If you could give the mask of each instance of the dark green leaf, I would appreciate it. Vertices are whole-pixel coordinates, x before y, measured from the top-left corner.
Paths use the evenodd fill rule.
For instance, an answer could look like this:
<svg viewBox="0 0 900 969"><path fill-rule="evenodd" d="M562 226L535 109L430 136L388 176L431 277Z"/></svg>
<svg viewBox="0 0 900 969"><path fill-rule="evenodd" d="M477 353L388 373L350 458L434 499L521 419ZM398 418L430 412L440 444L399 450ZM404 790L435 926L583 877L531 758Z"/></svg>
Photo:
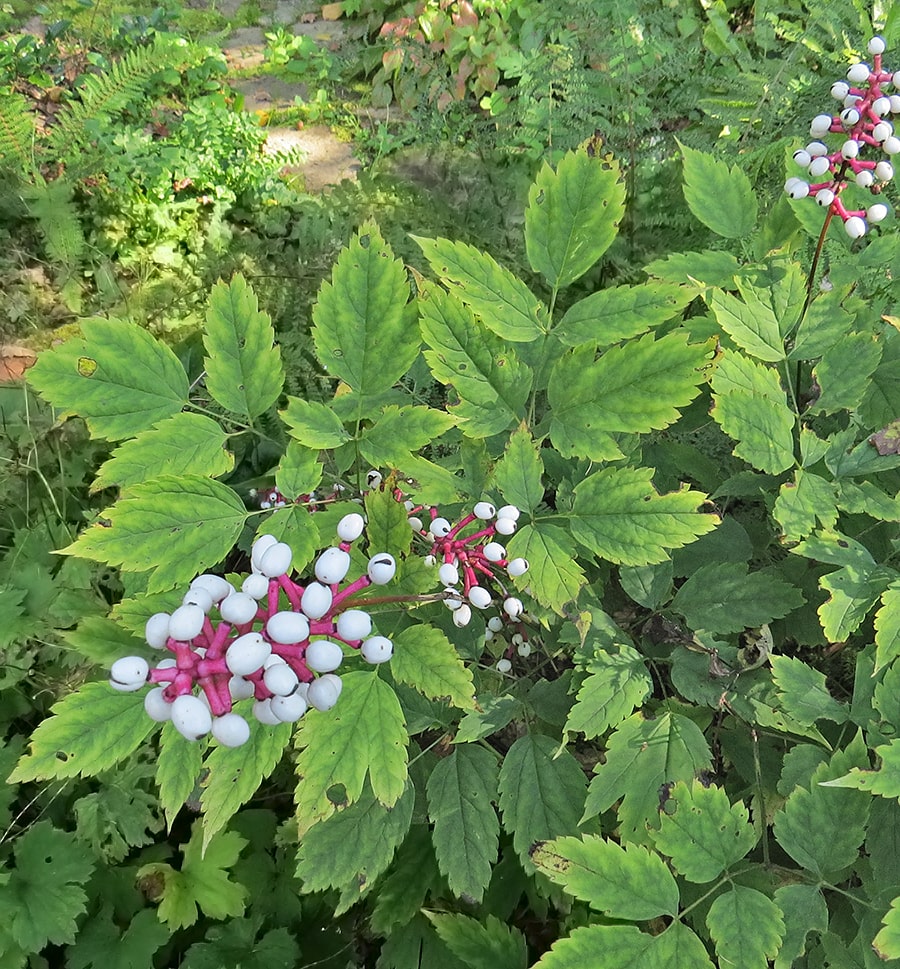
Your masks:
<svg viewBox="0 0 900 969"><path fill-rule="evenodd" d="M682 144L681 148L684 160L684 195L690 209L697 218L718 235L727 238L743 238L749 235L755 226L757 215L756 197L749 179L737 166L729 168L726 162L709 153L699 151Z"/></svg>

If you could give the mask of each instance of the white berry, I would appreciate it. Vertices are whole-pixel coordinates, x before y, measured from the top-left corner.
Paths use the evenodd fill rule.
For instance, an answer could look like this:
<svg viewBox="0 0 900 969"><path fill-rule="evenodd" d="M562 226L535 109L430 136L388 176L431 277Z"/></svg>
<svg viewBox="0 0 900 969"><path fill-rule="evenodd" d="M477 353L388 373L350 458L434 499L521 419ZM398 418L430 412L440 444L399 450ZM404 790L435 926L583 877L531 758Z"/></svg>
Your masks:
<svg viewBox="0 0 900 969"><path fill-rule="evenodd" d="M816 194L815 199L818 204L823 207L829 207L834 200L834 192L827 188L822 188Z"/></svg>
<svg viewBox="0 0 900 969"><path fill-rule="evenodd" d="M472 605L479 609L483 609L488 607L492 601L490 593L488 590L480 586L473 586L470 590L468 595L469 601Z"/></svg>
<svg viewBox="0 0 900 969"><path fill-rule="evenodd" d="M246 676L260 669L271 652L271 646L259 633L251 632L238 637L228 648L225 655L226 666L232 673L242 676Z"/></svg>
<svg viewBox="0 0 900 969"><path fill-rule="evenodd" d="M496 513L495 506L490 503L482 500L474 505L473 512L476 517L482 520L488 520L494 517Z"/></svg>
<svg viewBox="0 0 900 969"><path fill-rule="evenodd" d="M211 729L213 737L224 747L241 747L250 737L250 727L246 720L238 714L231 712L213 719Z"/></svg>
<svg viewBox="0 0 900 969"><path fill-rule="evenodd" d="M855 181L858 186L862 188L869 188L875 181L873 173L869 169L864 169L856 174Z"/></svg>
<svg viewBox="0 0 900 969"><path fill-rule="evenodd" d="M315 565L315 574L318 581L327 585L335 585L341 582L348 573L351 561L349 553L337 547L332 547L323 551L318 558Z"/></svg>
<svg viewBox="0 0 900 969"><path fill-rule="evenodd" d="M157 722L165 722L171 719L172 711L172 705L163 697L164 687L158 687L149 691L144 698L144 707L145 711L150 718Z"/></svg>
<svg viewBox="0 0 900 969"><path fill-rule="evenodd" d="M517 524L516 520L508 517L501 518L499 516L494 526L497 533L501 535L508 536L514 534L517 528Z"/></svg>
<svg viewBox="0 0 900 969"><path fill-rule="evenodd" d="M351 642L361 640L370 634L372 627L372 620L368 613L361 610L350 609L339 614L336 624L337 635L344 641Z"/></svg>
<svg viewBox="0 0 900 969"><path fill-rule="evenodd" d="M452 586L458 584L460 580L459 572L456 566L452 563L445 563L440 567L438 575L440 582L445 586Z"/></svg>
<svg viewBox="0 0 900 969"><path fill-rule="evenodd" d="M257 601L253 597L242 592L235 592L223 599L219 606L220 614L225 621L235 625L243 625L250 622L255 618L258 607Z"/></svg>
<svg viewBox="0 0 900 969"><path fill-rule="evenodd" d="M845 230L851 239L858 239L865 235L867 228L866 222L861 217L853 216L848 219L845 223Z"/></svg>
<svg viewBox="0 0 900 969"><path fill-rule="evenodd" d="M508 574L512 577L519 577L529 570L529 563L525 558L519 557L510 561L507 567Z"/></svg>
<svg viewBox="0 0 900 969"><path fill-rule="evenodd" d="M145 685L149 672L149 664L142 657L134 656L119 658L112 665L110 672L110 684L117 692L133 692Z"/></svg>
<svg viewBox="0 0 900 969"><path fill-rule="evenodd" d="M363 516L357 513L351 513L344 516L339 522L337 526L337 535L343 541L352 542L359 538L363 531L365 523Z"/></svg>
<svg viewBox="0 0 900 969"><path fill-rule="evenodd" d="M277 542L268 548L261 558L258 571L270 578L274 578L286 574L290 569L293 553L289 545L282 542Z"/></svg>
<svg viewBox="0 0 900 969"><path fill-rule="evenodd" d="M170 614L163 612L159 612L151 616L147 621L145 627L145 637L148 644L155 649L161 649L165 648L169 635L169 628Z"/></svg>
<svg viewBox="0 0 900 969"><path fill-rule="evenodd" d="M307 693L307 701L309 705L320 711L327 711L335 705L340 695L343 685L340 678L332 673L328 673L318 678L310 684Z"/></svg>
<svg viewBox="0 0 900 969"><path fill-rule="evenodd" d="M513 597L509 597L504 600L503 607L504 611L510 618L515 619L522 615L524 611L524 606L520 599Z"/></svg>
<svg viewBox="0 0 900 969"><path fill-rule="evenodd" d="M188 642L198 635L202 630L206 616L204 611L199 605L190 604L181 606L172 613L169 623L169 634L172 639L182 642Z"/></svg>
<svg viewBox="0 0 900 969"><path fill-rule="evenodd" d="M429 526L430 533L437 538L445 537L451 531L452 527L451 523L446 518L440 517L436 517L431 522Z"/></svg>
<svg viewBox="0 0 900 969"><path fill-rule="evenodd" d="M190 694L178 696L172 703L172 722L178 732L188 740L195 741L208 734L212 726L212 716L209 709L201 699Z"/></svg>
<svg viewBox="0 0 900 969"><path fill-rule="evenodd" d="M317 582L312 582L306 588L301 596L300 607L303 612L309 619L318 620L325 616L333 604L333 595L331 589L327 586Z"/></svg>
<svg viewBox="0 0 900 969"><path fill-rule="evenodd" d="M305 616L291 611L284 611L273 614L266 623L266 633L271 640L277 643L286 645L303 642L308 638L310 630L309 623Z"/></svg>
<svg viewBox="0 0 900 969"><path fill-rule="evenodd" d="M461 628L467 626L471 620L472 614L470 606L463 602L453 613L453 619L454 625Z"/></svg>
<svg viewBox="0 0 900 969"><path fill-rule="evenodd" d="M254 599L259 600L263 598L268 594L269 582L268 578L260 573L254 572L247 576L243 582L240 590L245 594L250 596Z"/></svg>
<svg viewBox="0 0 900 969"><path fill-rule="evenodd" d="M275 726L282 722L278 716L273 712L270 698L263 700L257 700L254 704L252 710L253 716L261 723L270 726Z"/></svg>
<svg viewBox="0 0 900 969"><path fill-rule="evenodd" d="M248 699L252 698L255 694L255 686L253 682L237 675L233 675L229 681L229 689L231 697L236 701Z"/></svg>
<svg viewBox="0 0 900 969"><path fill-rule="evenodd" d="M194 579L190 585L190 589L200 588L204 589L211 595L213 602L219 602L234 591L230 583L220 576L212 574L202 574Z"/></svg>
<svg viewBox="0 0 900 969"><path fill-rule="evenodd" d="M273 546L278 543L278 538L268 534L263 534L256 537L251 550L251 564L254 570L258 571L264 554Z"/></svg>
<svg viewBox="0 0 900 969"><path fill-rule="evenodd" d="M854 84L861 84L868 81L870 72L869 66L864 63L858 63L851 66L847 73L848 80Z"/></svg>
<svg viewBox="0 0 900 969"><path fill-rule="evenodd" d="M853 139L849 139L841 146L841 154L844 159L850 160L855 158L858 156L860 148L859 142Z"/></svg>
<svg viewBox="0 0 900 969"><path fill-rule="evenodd" d="M833 120L831 115L822 114L814 117L810 125L810 134L814 137L819 137L829 132Z"/></svg>
<svg viewBox="0 0 900 969"><path fill-rule="evenodd" d="M299 681L297 675L290 666L283 662L272 665L266 669L263 678L264 684L273 695L287 696L295 690Z"/></svg>
<svg viewBox="0 0 900 969"><path fill-rule="evenodd" d="M833 84L831 88L831 94L836 100L841 101L847 96L850 90L850 86L844 81L838 81Z"/></svg>
<svg viewBox="0 0 900 969"><path fill-rule="evenodd" d="M387 553L378 553L370 558L367 568L367 573L372 583L376 585L383 585L391 581L394 577L396 573L396 563L393 557Z"/></svg>
<svg viewBox="0 0 900 969"><path fill-rule="evenodd" d="M374 636L365 640L362 644L360 650L362 656L365 661L371 664L379 664L390 660L393 652L393 644L391 640L382 636Z"/></svg>
<svg viewBox="0 0 900 969"><path fill-rule="evenodd" d="M321 673L330 673L338 668L343 660L343 652L337 643L324 639L311 642L305 652L305 662L309 669Z"/></svg>
<svg viewBox="0 0 900 969"><path fill-rule="evenodd" d="M876 179L883 182L889 181L893 178L894 170L890 162L885 161L877 162L874 172Z"/></svg>
<svg viewBox="0 0 900 969"><path fill-rule="evenodd" d="M490 542L483 547L483 553L486 559L490 562L495 563L504 559L506 555L506 550L502 545L496 542ZM502 519L499 521L509 521L509 519Z"/></svg>
<svg viewBox="0 0 900 969"><path fill-rule="evenodd" d="M507 658L502 658L497 662L496 667L497 671L503 674L509 674L512 668L512 663Z"/></svg>
<svg viewBox="0 0 900 969"><path fill-rule="evenodd" d="M190 588L181 601L183 605L195 605L202 609L203 613L208 613L213 604L213 598L209 591L201 587Z"/></svg>
<svg viewBox="0 0 900 969"><path fill-rule="evenodd" d="M270 702L270 710L279 722L293 723L300 719L308 710L308 704L306 698L298 693L294 693L288 696L277 696L272 698Z"/></svg>
<svg viewBox="0 0 900 969"><path fill-rule="evenodd" d="M496 633L502 630L503 626L503 621L499 617L495 616L489 619L487 625L489 630Z"/></svg>
<svg viewBox="0 0 900 969"><path fill-rule="evenodd" d="M818 177L823 175L830 170L831 164L828 158L824 156L820 156L813 159L813 160L808 167L809 174L814 177Z"/></svg>
<svg viewBox="0 0 900 969"><path fill-rule="evenodd" d="M876 223L883 221L888 216L888 209L886 205L878 203L869 207L866 214L869 222Z"/></svg>
<svg viewBox="0 0 900 969"><path fill-rule="evenodd" d="M868 52L873 55L879 55L884 53L886 46L884 39L878 35L869 40L867 47Z"/></svg>

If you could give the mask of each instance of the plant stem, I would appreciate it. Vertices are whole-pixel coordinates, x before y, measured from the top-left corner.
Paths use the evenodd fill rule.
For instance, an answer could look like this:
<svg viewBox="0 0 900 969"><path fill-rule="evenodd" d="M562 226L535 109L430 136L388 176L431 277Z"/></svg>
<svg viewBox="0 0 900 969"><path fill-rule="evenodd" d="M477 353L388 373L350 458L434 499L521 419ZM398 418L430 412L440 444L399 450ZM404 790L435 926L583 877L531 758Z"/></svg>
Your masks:
<svg viewBox="0 0 900 969"><path fill-rule="evenodd" d="M751 728L751 734L753 749L754 772L757 784L757 795L759 802L759 818L761 829L761 838L764 867L769 868L770 860L768 840L768 829L766 821L765 795L762 784L762 775L759 755L758 736L755 728Z"/></svg>

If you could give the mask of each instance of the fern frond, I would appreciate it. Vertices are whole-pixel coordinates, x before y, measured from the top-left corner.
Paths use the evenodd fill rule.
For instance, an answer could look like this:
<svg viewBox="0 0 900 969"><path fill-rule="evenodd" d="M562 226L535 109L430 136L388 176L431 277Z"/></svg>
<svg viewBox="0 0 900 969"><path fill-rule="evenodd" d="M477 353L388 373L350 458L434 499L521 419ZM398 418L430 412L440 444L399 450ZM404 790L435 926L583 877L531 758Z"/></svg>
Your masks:
<svg viewBox="0 0 900 969"><path fill-rule="evenodd" d="M85 241L77 209L73 200L74 186L63 178L50 182L39 179L22 194L30 216L36 220L45 244L46 253L51 261L62 266L68 274L79 266L85 250Z"/></svg>
<svg viewBox="0 0 900 969"><path fill-rule="evenodd" d="M145 96L148 81L161 70L173 65L183 57L183 49L167 39L157 39L150 46L134 48L104 74L87 76L79 90L80 100L67 103L65 111L60 112L48 139L48 146L54 157L67 156L90 140L90 122L95 119L107 118L123 111L130 105Z"/></svg>
<svg viewBox="0 0 900 969"><path fill-rule="evenodd" d="M35 132L34 118L24 97L17 93L13 93L0 98L0 163L9 168L15 168L20 174L30 170L32 166L32 148Z"/></svg>

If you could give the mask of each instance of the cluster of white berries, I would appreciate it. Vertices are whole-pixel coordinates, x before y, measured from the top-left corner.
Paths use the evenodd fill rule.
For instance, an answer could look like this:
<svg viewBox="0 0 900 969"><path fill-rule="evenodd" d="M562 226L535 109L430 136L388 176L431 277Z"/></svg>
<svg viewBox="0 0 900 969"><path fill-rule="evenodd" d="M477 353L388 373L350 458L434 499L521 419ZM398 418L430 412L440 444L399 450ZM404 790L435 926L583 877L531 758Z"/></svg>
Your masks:
<svg viewBox="0 0 900 969"><path fill-rule="evenodd" d="M453 613L453 622L460 628L469 624L473 609L485 610L495 602L495 591L499 593L502 613L508 620L518 620L525 609L521 599L509 594L501 578L501 570L514 579L528 572L529 563L522 557L509 559L504 545L496 539L511 536L516 532L520 511L515 505L507 505L497 509L491 502L481 501L475 504L471 513L452 523L433 508L429 510L430 518L425 524L420 516L424 509L410 502L406 503L411 528L431 547L425 561L438 567L439 582L444 586L445 604ZM494 591L483 583L487 579Z"/></svg>
<svg viewBox="0 0 900 969"><path fill-rule="evenodd" d="M110 685L120 692L136 691L149 682L159 685L145 695L145 711L158 722L170 721L190 741L211 734L222 746L239 747L250 737L249 723L231 708L236 701L254 699L253 714L258 721L271 725L299 720L310 707L324 711L336 705L343 685L335 672L342 663L346 647L358 650L365 661L376 665L390 660L394 646L388 638L374 634L370 614L353 606L352 596L368 586L388 584L396 573L396 562L387 552L370 556L365 574L341 587L351 566L350 545L363 534L363 515L352 513L342 517L337 527L339 544L322 551L314 565L315 580L300 586L288 576L293 555L291 548L271 535L260 535L252 545L250 574L245 577L239 590L221 576L206 574L194 579L180 606L171 613L156 613L146 622L145 635L149 646L171 653L153 669L141 656L124 657L112 664Z"/></svg>
<svg viewBox="0 0 900 969"><path fill-rule="evenodd" d="M838 115L820 114L811 121L810 133L816 140L794 153L794 161L808 172L811 181L791 176L785 183L785 191L794 199L810 197L842 219L847 234L853 239L863 237L871 224L883 221L888 216L888 207L878 202L865 209L848 210L840 197L851 176L856 185L876 194L894 177L894 167L889 159L900 153L900 143L889 116L900 114L900 93L889 95L882 90L889 85L900 92L900 72L892 73L884 70L881 63L886 44L881 37L873 37L868 44L868 51L873 57L873 67L863 63L852 64L847 76L849 83L840 80L832 86L831 93L843 106ZM821 139L830 133L840 134L844 139L837 151L832 149ZM868 149L875 149L887 158L865 158Z"/></svg>

